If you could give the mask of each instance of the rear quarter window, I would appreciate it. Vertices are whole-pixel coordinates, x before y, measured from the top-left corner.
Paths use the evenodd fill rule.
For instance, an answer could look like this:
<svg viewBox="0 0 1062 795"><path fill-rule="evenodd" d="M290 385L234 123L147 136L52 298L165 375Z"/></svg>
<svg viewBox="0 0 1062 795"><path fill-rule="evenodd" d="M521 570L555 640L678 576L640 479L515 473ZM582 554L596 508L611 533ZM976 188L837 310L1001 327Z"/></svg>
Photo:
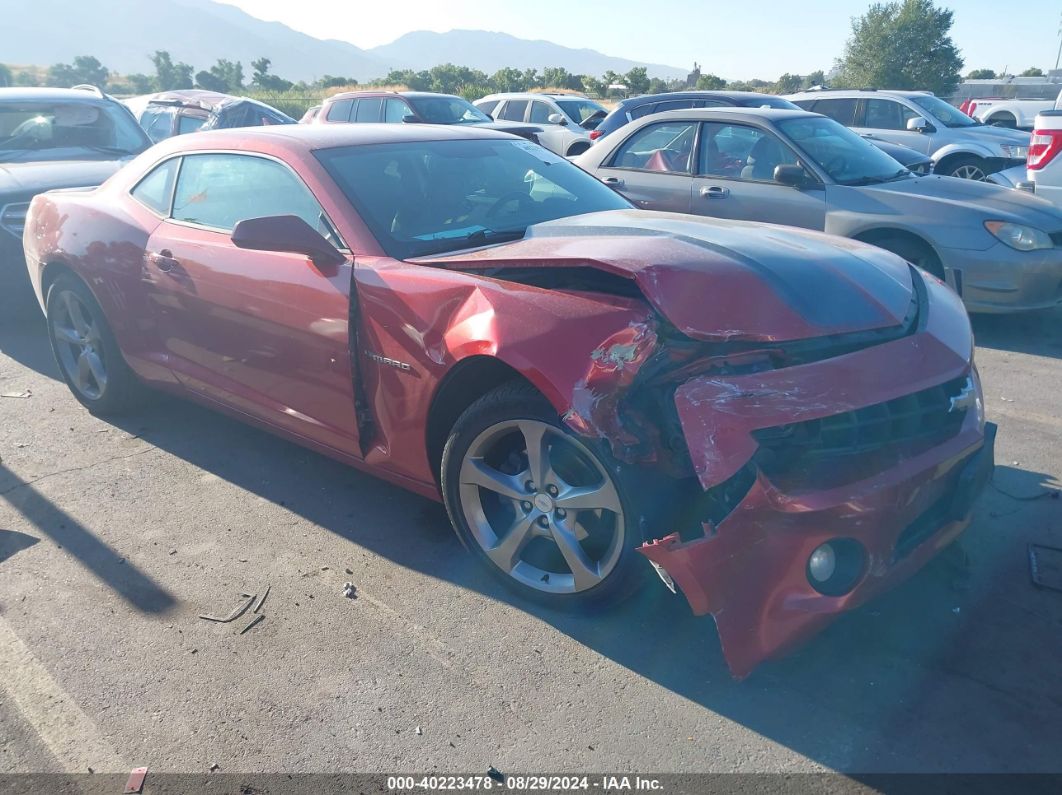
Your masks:
<svg viewBox="0 0 1062 795"><path fill-rule="evenodd" d="M157 166L140 180L130 193L139 202L159 214L165 216L169 214L175 176L180 158L174 157Z"/></svg>

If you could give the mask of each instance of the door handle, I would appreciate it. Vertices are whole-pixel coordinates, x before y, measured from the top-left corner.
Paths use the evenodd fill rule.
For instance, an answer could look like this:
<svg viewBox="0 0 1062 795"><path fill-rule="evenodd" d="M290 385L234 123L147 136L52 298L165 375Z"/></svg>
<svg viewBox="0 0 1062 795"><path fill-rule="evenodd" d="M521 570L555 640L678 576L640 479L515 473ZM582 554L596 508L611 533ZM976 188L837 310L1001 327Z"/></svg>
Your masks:
<svg viewBox="0 0 1062 795"><path fill-rule="evenodd" d="M701 187L700 194L702 198L711 199L724 199L728 197L730 193L730 189L725 187L716 186Z"/></svg>
<svg viewBox="0 0 1062 795"><path fill-rule="evenodd" d="M148 261L164 273L170 273L177 267L178 261L173 257L171 252L168 249L164 249L159 252L152 252L147 255Z"/></svg>
<svg viewBox="0 0 1062 795"><path fill-rule="evenodd" d="M623 187L625 183L623 179L618 177L606 177L601 180L607 185L614 188Z"/></svg>

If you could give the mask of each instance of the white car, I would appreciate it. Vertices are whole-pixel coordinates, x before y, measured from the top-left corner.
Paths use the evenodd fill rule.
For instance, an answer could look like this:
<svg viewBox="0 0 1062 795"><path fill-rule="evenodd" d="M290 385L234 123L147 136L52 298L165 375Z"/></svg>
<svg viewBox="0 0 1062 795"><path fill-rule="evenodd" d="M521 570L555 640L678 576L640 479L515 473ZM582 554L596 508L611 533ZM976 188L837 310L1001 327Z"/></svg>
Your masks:
<svg viewBox="0 0 1062 795"><path fill-rule="evenodd" d="M565 94L527 93L499 93L486 96L472 103L480 110L498 120L533 123L542 127L542 132L538 133L539 144L564 157L573 157L586 151L591 145L590 132L607 115L608 110L598 103L584 96Z"/></svg>
<svg viewBox="0 0 1062 795"><path fill-rule="evenodd" d="M1027 178L1035 184L1035 194L1062 208L1062 159L1059 155L1062 151L1062 110L1049 110L1040 113L1036 118L1031 140L1027 164Z"/></svg>
<svg viewBox="0 0 1062 795"><path fill-rule="evenodd" d="M1057 107L1057 100L990 98L968 99L960 108L969 115L983 124L1022 130L1032 130L1037 113Z"/></svg>

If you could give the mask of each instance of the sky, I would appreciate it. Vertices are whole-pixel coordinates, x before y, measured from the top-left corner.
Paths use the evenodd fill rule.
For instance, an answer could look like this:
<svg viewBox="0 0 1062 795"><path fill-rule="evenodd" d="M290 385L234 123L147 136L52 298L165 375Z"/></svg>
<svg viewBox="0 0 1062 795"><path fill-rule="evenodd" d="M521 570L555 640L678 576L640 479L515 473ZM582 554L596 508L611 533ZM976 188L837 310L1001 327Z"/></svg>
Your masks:
<svg viewBox="0 0 1062 795"><path fill-rule="evenodd" d="M546 39L568 47L586 48L639 61L689 68L697 60L703 70L729 79L775 78L784 72L803 74L819 69L828 70L841 53L851 28L851 19L865 12L870 0L672 0L660 4L639 0L578 1L568 0L406 0L377 3L322 0L222 0L260 18L275 21L317 37L343 39L365 49L392 41L410 30L482 29L509 33L520 38ZM951 36L967 61L963 71L979 67L1019 72L1029 67L1054 68L1058 48L1062 3L1058 0L1023 0L1012 5L995 0L945 0L939 4L956 12Z"/></svg>

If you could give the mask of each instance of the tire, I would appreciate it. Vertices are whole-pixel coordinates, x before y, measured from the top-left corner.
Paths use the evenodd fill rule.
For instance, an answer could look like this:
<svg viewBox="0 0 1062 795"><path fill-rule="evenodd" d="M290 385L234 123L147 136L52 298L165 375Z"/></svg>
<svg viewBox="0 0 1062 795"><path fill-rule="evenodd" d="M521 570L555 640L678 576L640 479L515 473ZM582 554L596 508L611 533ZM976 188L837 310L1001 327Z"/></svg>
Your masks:
<svg viewBox="0 0 1062 795"><path fill-rule="evenodd" d="M945 169L938 172L944 175L965 179L971 179L977 181L985 181L988 175L987 167L983 159L972 155L957 156L949 161Z"/></svg>
<svg viewBox="0 0 1062 795"><path fill-rule="evenodd" d="M62 375L72 393L92 414L101 416L122 414L142 402L145 390L125 361L99 305L89 289L76 277L64 275L58 278L48 291L46 306L48 334L53 354Z"/></svg>
<svg viewBox="0 0 1062 795"><path fill-rule="evenodd" d="M1002 113L989 119L986 123L991 126L1012 129L1016 129L1017 127L1016 118L1009 113Z"/></svg>
<svg viewBox="0 0 1062 795"><path fill-rule="evenodd" d="M942 281L946 280L944 270L939 258L935 252L927 243L903 237L890 237L872 241L874 245L899 255L909 262L928 272Z"/></svg>
<svg viewBox="0 0 1062 795"><path fill-rule="evenodd" d="M572 433L560 423L556 412L541 394L525 383L511 381L474 402L456 421L443 450L440 482L447 512L461 541L504 585L527 599L558 609L612 606L631 594L641 583L648 567L635 551L641 540L641 520L634 509L619 467L601 447ZM540 456L528 456L529 440L544 453ZM535 471L546 484L531 482ZM576 498L584 508L574 508Z"/></svg>

